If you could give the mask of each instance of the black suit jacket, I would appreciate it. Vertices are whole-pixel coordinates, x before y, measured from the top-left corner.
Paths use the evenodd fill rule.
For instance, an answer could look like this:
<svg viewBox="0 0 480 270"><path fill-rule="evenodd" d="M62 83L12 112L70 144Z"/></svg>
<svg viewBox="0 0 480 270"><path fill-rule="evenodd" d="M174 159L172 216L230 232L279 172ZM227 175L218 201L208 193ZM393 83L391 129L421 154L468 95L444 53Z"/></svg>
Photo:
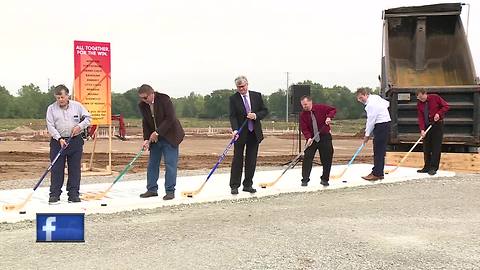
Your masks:
<svg viewBox="0 0 480 270"><path fill-rule="evenodd" d="M150 105L143 102L139 102L139 108L142 115L143 136L144 140L148 140L151 134L154 130L159 134L159 136L167 140L172 146L178 146L182 141L185 135L184 131L179 121L176 117L174 107L169 96L161 93L155 92L154 105L155 122L156 122L157 129L155 130L155 126L150 109Z"/></svg>
<svg viewBox="0 0 480 270"><path fill-rule="evenodd" d="M258 144L264 139L262 130L261 121L268 113L268 109L265 107L262 96L259 92L251 91L249 89L251 112L255 113L257 118L254 120L254 130ZM246 118L247 113L244 106L243 98L237 91L234 95L230 96L229 102L230 114L230 121L232 130L238 130ZM238 139L238 143L245 143L248 132L248 124L246 124L242 130Z"/></svg>

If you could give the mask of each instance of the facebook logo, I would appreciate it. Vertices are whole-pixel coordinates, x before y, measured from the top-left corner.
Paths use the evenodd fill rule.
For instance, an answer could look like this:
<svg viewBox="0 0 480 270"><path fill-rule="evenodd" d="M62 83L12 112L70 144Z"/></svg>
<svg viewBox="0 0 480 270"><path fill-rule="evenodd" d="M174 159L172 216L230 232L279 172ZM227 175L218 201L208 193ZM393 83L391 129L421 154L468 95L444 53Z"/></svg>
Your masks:
<svg viewBox="0 0 480 270"><path fill-rule="evenodd" d="M44 231L46 236L45 237L45 241L52 241L52 232L55 231L56 227L52 224L56 222L56 217L55 217L50 216L46 218L46 222L44 226L42 226L42 231Z"/></svg>
<svg viewBox="0 0 480 270"><path fill-rule="evenodd" d="M58 213L54 214L50 213L37 213L37 242L84 242L84 213Z"/></svg>

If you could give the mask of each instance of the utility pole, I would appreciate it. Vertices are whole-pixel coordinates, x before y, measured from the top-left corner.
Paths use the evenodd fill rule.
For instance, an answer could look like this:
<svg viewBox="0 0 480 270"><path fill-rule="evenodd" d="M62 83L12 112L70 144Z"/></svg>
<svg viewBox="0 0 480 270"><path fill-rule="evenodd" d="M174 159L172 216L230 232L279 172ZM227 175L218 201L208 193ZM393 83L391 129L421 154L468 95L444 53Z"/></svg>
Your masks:
<svg viewBox="0 0 480 270"><path fill-rule="evenodd" d="M286 72L287 85L286 86L286 121L288 124L288 116L289 108L288 110L289 98L288 92L289 90L289 72Z"/></svg>

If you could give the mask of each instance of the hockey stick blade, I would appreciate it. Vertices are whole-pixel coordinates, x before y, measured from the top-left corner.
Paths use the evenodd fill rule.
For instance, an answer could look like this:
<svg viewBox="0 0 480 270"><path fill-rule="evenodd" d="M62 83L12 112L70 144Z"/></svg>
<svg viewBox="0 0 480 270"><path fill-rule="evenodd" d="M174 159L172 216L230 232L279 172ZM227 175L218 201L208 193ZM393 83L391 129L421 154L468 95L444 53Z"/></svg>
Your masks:
<svg viewBox="0 0 480 270"><path fill-rule="evenodd" d="M32 197L33 196L33 192L31 192L27 198L22 202L18 204L7 204L3 206L3 210L7 212L16 211L23 209L24 207Z"/></svg>
<svg viewBox="0 0 480 270"><path fill-rule="evenodd" d="M394 166L396 167L390 170L385 170L385 174L390 174L394 172L398 169L400 164L396 166Z"/></svg>
<svg viewBox="0 0 480 270"><path fill-rule="evenodd" d="M283 174L278 177L277 178L275 181L271 182L260 183L259 186L262 188L270 187L275 185L280 179L283 175Z"/></svg>
<svg viewBox="0 0 480 270"><path fill-rule="evenodd" d="M81 195L81 199L86 201L95 200L99 200L103 199L110 190L112 186L110 186L107 190L97 193L86 193Z"/></svg>
<svg viewBox="0 0 480 270"><path fill-rule="evenodd" d="M201 192L201 191L205 185L207 181L204 181L202 185L197 190L191 191L185 191L181 193L182 195L182 196L191 198L195 195L196 195Z"/></svg>
<svg viewBox="0 0 480 270"><path fill-rule="evenodd" d="M329 177L333 180L337 180L343 177L343 176L347 170L348 167L346 167L340 174L331 176Z"/></svg>

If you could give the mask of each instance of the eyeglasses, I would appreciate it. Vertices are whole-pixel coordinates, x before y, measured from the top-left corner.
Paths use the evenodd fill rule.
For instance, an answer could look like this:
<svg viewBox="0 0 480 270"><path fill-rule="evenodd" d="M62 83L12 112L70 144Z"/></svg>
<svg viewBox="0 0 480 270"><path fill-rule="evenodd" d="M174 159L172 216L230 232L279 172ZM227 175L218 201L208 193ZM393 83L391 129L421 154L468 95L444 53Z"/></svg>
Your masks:
<svg viewBox="0 0 480 270"><path fill-rule="evenodd" d="M148 95L144 95L146 96L139 96L139 98L143 100L147 100L148 99Z"/></svg>

